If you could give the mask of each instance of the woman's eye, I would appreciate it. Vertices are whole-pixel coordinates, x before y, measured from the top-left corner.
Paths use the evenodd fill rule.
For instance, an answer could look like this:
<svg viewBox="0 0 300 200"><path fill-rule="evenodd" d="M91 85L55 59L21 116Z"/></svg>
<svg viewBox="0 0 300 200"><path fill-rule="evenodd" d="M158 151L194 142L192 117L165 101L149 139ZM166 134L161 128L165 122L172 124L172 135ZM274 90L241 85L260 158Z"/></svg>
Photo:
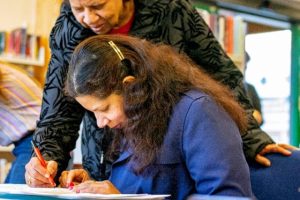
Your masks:
<svg viewBox="0 0 300 200"><path fill-rule="evenodd" d="M73 9L75 12L79 12L82 11L82 8L78 7L73 7Z"/></svg>
<svg viewBox="0 0 300 200"><path fill-rule="evenodd" d="M108 111L109 106L108 106L101 108L97 109L98 112L104 112Z"/></svg>
<svg viewBox="0 0 300 200"><path fill-rule="evenodd" d="M91 7L91 9L96 10L100 10L104 7L104 3L103 5L96 5Z"/></svg>
<svg viewBox="0 0 300 200"><path fill-rule="evenodd" d="M103 109L102 108L102 112L108 111L108 106Z"/></svg>

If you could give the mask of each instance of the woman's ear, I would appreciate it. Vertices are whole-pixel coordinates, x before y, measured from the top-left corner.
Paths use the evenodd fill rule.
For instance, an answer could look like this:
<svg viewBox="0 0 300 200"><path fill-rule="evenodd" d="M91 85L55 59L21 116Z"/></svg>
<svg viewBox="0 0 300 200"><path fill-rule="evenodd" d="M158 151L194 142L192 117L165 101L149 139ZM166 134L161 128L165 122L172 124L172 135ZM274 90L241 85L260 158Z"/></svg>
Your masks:
<svg viewBox="0 0 300 200"><path fill-rule="evenodd" d="M123 82L122 80L123 84L127 84L130 83L135 80L135 77L130 75L125 77L124 76Z"/></svg>

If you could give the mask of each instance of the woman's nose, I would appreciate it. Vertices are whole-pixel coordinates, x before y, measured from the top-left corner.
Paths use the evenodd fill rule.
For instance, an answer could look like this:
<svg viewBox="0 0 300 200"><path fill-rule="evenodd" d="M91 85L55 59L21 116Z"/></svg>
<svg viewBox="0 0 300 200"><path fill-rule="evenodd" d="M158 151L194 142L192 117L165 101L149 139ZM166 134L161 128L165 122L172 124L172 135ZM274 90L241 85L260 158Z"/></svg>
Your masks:
<svg viewBox="0 0 300 200"><path fill-rule="evenodd" d="M105 118L106 119L98 120L97 121L97 125L99 128L103 128L108 124L109 120Z"/></svg>
<svg viewBox="0 0 300 200"><path fill-rule="evenodd" d="M98 18L97 14L94 13L96 12L91 11L87 9L88 10L85 10L83 18L84 25L85 24L89 26L92 26L93 25L97 22Z"/></svg>
<svg viewBox="0 0 300 200"><path fill-rule="evenodd" d="M104 128L109 122L109 120L107 118L103 117L97 117L96 115L97 122L97 126L100 128Z"/></svg>

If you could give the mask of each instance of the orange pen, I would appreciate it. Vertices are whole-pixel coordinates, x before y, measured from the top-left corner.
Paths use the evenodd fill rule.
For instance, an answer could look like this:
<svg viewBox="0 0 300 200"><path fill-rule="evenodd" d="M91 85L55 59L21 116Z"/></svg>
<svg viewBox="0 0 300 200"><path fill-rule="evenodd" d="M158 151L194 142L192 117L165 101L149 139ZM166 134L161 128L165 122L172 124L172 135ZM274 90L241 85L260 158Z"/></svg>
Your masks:
<svg viewBox="0 0 300 200"><path fill-rule="evenodd" d="M34 151L37 156L37 157L39 160L41 164L44 168L47 168L47 165L44 159L41 154L41 153L36 144L32 141L31 142L31 143L33 147ZM54 186L56 185L52 177L50 175L49 178L48 177L50 183L52 183L50 184Z"/></svg>

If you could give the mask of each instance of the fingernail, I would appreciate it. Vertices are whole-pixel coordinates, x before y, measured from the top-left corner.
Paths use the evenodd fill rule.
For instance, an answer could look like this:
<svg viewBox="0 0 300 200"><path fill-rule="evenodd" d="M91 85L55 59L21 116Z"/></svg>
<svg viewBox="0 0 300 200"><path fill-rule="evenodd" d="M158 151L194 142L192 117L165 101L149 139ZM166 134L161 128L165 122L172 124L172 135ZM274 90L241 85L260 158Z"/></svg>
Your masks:
<svg viewBox="0 0 300 200"><path fill-rule="evenodd" d="M74 186L74 183L72 181L71 183L67 184L69 189L72 190Z"/></svg>
<svg viewBox="0 0 300 200"><path fill-rule="evenodd" d="M76 193L80 193L80 189L76 189Z"/></svg>
<svg viewBox="0 0 300 200"><path fill-rule="evenodd" d="M49 174L45 174L45 177L48 178L51 176Z"/></svg>

